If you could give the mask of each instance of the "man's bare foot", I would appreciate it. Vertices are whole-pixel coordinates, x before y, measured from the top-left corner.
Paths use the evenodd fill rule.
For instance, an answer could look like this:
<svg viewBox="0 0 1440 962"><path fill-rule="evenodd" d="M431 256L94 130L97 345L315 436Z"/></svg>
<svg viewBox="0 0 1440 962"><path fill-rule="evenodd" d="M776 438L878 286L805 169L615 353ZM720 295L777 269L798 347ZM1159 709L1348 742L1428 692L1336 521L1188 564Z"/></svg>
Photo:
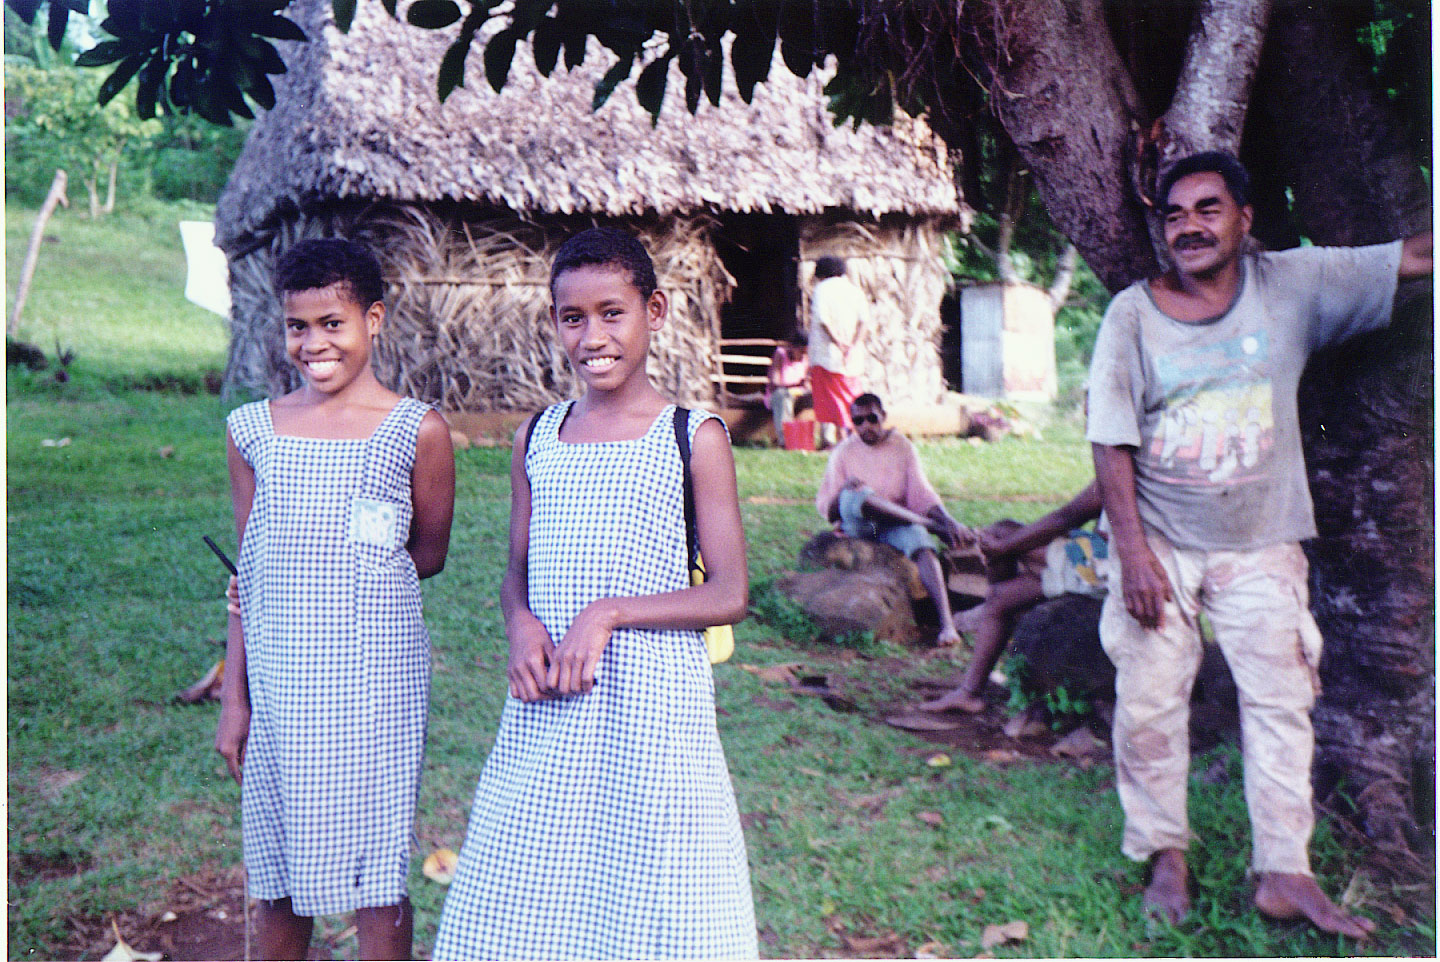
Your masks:
<svg viewBox="0 0 1440 962"><path fill-rule="evenodd" d="M953 626L941 630L936 640L936 647L946 647L958 644L961 640L960 633Z"/></svg>
<svg viewBox="0 0 1440 962"><path fill-rule="evenodd" d="M977 714L985 710L986 704L983 699L970 693L962 688L958 688L938 698L921 703L917 706L919 710L929 712L940 712L952 710L957 710L969 714Z"/></svg>
<svg viewBox="0 0 1440 962"><path fill-rule="evenodd" d="M1153 913L1173 925L1178 925L1189 912L1188 873L1184 852L1178 849L1164 849L1154 855L1151 865L1151 878L1143 896L1143 904L1148 912Z"/></svg>
<svg viewBox="0 0 1440 962"><path fill-rule="evenodd" d="M1367 918L1347 913L1331 901L1319 887L1313 877L1307 875L1269 872L1261 874L1254 901L1257 908L1262 914L1273 919L1285 920L1305 918L1320 930L1364 940L1374 931L1375 924Z"/></svg>

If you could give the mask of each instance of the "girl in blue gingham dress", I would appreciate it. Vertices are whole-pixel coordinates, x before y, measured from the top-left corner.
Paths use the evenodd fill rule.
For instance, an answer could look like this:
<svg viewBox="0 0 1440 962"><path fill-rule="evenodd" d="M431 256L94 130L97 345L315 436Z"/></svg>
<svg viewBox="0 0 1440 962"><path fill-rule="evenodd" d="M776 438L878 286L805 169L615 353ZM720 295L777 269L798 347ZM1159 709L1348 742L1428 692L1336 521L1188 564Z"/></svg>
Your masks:
<svg viewBox="0 0 1440 962"><path fill-rule="evenodd" d="M411 835L424 745L429 679L429 646L416 573L399 538L384 546L346 544L353 494L395 505L399 532L410 530L410 480L417 429L430 406L402 398L370 439L354 441L278 436L266 400L233 411L227 423L239 453L255 468L256 492L239 558L241 608L246 612L246 660L250 684L251 718L242 786L245 858L252 896L263 899L291 897L296 914L310 916L399 903L406 893Z"/></svg>
<svg viewBox="0 0 1440 962"><path fill-rule="evenodd" d="M345 240L302 241L279 258L275 286L282 292L286 351L303 378L302 387L279 398L243 405L227 418L228 459L240 547L237 608L232 609L216 746L240 782L245 864L257 910L257 949L263 958L305 958L315 915L354 911L360 952L364 958L411 958L411 910L406 897L411 838L425 741L429 674L429 641L422 615L419 579L441 571L447 553L455 474L448 427L428 404L395 395L375 380L369 350L384 318L380 269L366 249Z"/></svg>
<svg viewBox="0 0 1440 962"><path fill-rule="evenodd" d="M590 304L571 289L598 276L624 295L634 324L666 302L652 287L644 298L626 270L602 261L566 268L563 247L552 275L561 339L588 388L585 399L553 406L539 415L529 439L516 435L510 575L502 592L511 644L510 690L494 745L480 778L456 878L447 897L434 953L436 959L557 958L753 958L758 950L746 855L736 805L716 727L713 677L700 631L711 608L731 622L743 614L743 547L724 423L698 411L689 415L702 551L729 572L728 585L689 588L681 463L673 412L645 381L637 403L600 406L644 370L644 340ZM728 467L728 507L722 480L700 480L722 458ZM723 549L713 536L733 514L733 543ZM535 661L526 662L526 628L533 630ZM739 578L739 595L715 605Z"/></svg>

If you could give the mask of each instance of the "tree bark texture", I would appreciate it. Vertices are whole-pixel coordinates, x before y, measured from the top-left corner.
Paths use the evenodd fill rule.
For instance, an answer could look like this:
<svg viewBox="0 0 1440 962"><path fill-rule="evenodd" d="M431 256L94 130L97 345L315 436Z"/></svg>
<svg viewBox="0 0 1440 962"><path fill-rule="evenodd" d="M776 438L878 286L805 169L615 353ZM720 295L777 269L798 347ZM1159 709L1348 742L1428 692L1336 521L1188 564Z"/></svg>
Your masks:
<svg viewBox="0 0 1440 962"><path fill-rule="evenodd" d="M1155 261L1148 241L1143 208L1128 188L1124 175L1127 138L1140 116L1132 81L1116 53L1099 0L1025 0L991 8L1003 24L1003 37L997 39L991 100L1002 124L1030 171L1053 222L1076 244L1099 279L1113 292L1154 271Z"/></svg>
<svg viewBox="0 0 1440 962"><path fill-rule="evenodd" d="M1253 80L1260 57L1271 7L1268 0L1203 0L1190 36L1174 97L1164 116L1166 133L1160 146L1160 169L1197 150L1222 149L1238 155Z"/></svg>
<svg viewBox="0 0 1440 962"><path fill-rule="evenodd" d="M35 271L43 238L45 226L57 205L68 206L68 199L66 195L67 175L64 170L57 169L46 197L36 217L21 270L11 314L7 326L7 337L14 337L18 330L19 321Z"/></svg>
<svg viewBox="0 0 1440 962"><path fill-rule="evenodd" d="M1314 356L1301 384L1300 409L1319 537L1307 546L1312 566L1312 606L1327 644L1321 675L1326 689L1315 711L1317 788L1323 793L1343 779L1368 834L1384 845L1403 847L1434 814L1417 812L1416 782L1433 783L1435 685L1433 587L1433 316L1430 283L1402 285L1391 329ZM1300 228L1317 245L1351 245L1388 241L1429 227L1429 192L1399 135L1387 102L1349 36L1354 30L1333 6L1285 2L1277 8L1257 99L1276 163L1292 188Z"/></svg>

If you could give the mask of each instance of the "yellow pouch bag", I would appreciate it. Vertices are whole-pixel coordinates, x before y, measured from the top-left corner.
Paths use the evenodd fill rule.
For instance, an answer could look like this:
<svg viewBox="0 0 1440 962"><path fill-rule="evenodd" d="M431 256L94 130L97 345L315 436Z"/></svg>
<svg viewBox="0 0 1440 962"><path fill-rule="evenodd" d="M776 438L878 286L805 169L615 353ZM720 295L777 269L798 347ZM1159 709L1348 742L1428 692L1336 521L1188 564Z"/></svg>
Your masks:
<svg viewBox="0 0 1440 962"><path fill-rule="evenodd" d="M708 627L702 633L711 665L721 663L729 659L734 651L734 639L733 626L727 624ZM705 581L705 573L702 562L696 554L695 562L690 571L690 581L692 586L698 586Z"/></svg>
<svg viewBox="0 0 1440 962"><path fill-rule="evenodd" d="M689 409L676 406L674 417L674 429L683 467L684 506L688 552L689 578L691 586L698 586L706 580L705 568L697 544L693 482L690 467L690 448L688 434ZM702 632L710 663L717 664L728 660L734 652L734 639L733 626L727 624L708 627Z"/></svg>

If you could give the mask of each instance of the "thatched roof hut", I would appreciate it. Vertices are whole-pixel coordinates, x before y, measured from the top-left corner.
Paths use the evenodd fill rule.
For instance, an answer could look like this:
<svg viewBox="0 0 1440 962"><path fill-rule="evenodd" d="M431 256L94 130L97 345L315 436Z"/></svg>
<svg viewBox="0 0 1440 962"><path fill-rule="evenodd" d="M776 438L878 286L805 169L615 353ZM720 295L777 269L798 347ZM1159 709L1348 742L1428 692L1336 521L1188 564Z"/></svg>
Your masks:
<svg viewBox="0 0 1440 962"><path fill-rule="evenodd" d="M719 108L704 102L694 117L684 108L677 68L658 124L637 104L630 79L599 110L591 112L594 83L615 59L594 41L583 64L541 77L525 44L518 50L504 91L491 91L474 52L463 86L442 105L434 93L435 73L450 36L393 21L377 4L361 4L348 35L334 28L329 0L300 0L290 11L313 41L281 45L289 70L277 85L277 105L256 123L216 210L216 240L229 257L234 305L228 383L275 392L291 386L269 276L276 255L300 237L338 233L368 242L379 254L389 285L389 321L377 347L379 373L388 384L451 409L527 410L569 395L575 384L548 325L547 263L552 250L576 228L613 222L639 232L655 259L661 285L672 295L672 320L653 342L652 375L659 388L682 403L714 403L720 386L722 340L785 336L802 317L815 257L843 255L877 307L869 386L901 401L929 403L943 392L937 355L938 306L946 281L939 254L941 234L964 216L945 149L922 123L901 117L893 127L835 127L826 110L820 76L801 81L779 65L746 106L729 80Z"/></svg>

